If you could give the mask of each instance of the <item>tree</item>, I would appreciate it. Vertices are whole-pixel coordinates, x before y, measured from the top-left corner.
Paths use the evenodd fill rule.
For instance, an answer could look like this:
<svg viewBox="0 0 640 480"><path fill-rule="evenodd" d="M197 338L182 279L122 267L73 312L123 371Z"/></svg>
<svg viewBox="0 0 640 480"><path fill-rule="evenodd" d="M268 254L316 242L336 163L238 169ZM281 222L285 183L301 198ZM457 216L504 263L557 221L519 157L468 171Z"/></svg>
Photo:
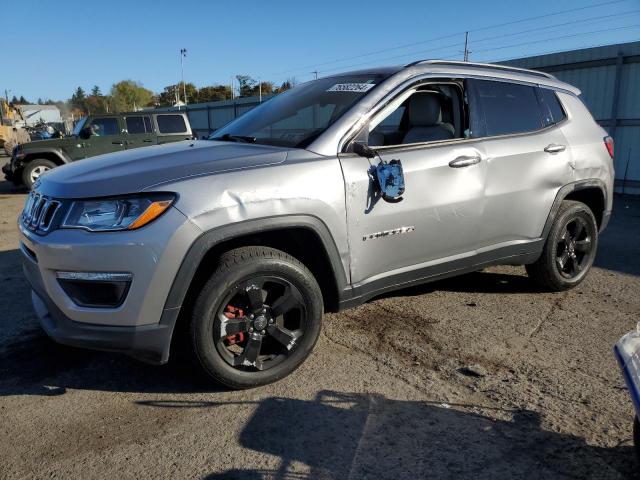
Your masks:
<svg viewBox="0 0 640 480"><path fill-rule="evenodd" d="M113 105L115 110L120 112L125 111L134 111L151 104L153 92L143 87L141 83L131 80L124 80L113 85L111 89L111 96L113 100Z"/></svg>
<svg viewBox="0 0 640 480"><path fill-rule="evenodd" d="M99 86L95 85L94 86L91 91L91 96L95 97L99 97L103 95L102 94Z"/></svg>
<svg viewBox="0 0 640 480"><path fill-rule="evenodd" d="M85 111L86 109L85 101L86 97L85 92L79 85L76 90L72 96L70 100L70 104L72 108L79 110Z"/></svg>
<svg viewBox="0 0 640 480"><path fill-rule="evenodd" d="M251 77L247 75L236 75L236 80L238 81L239 89L239 97L246 97L253 96L254 87L257 85L257 81Z"/></svg>
<svg viewBox="0 0 640 480"><path fill-rule="evenodd" d="M11 100L10 102L11 106L18 104L19 102L18 98L14 95Z"/></svg>
<svg viewBox="0 0 640 480"><path fill-rule="evenodd" d="M186 87L187 103L195 103L200 102L198 88L192 83L187 83L184 88L182 81L176 85L170 85L164 88L163 92L158 96L158 103L162 106L174 106L178 102L184 102L184 91Z"/></svg>
<svg viewBox="0 0 640 480"><path fill-rule="evenodd" d="M296 83L295 78L290 78L285 81L276 89L275 88L275 93L281 93L292 88Z"/></svg>
<svg viewBox="0 0 640 480"><path fill-rule="evenodd" d="M21 95L19 101L20 104L25 105L23 104L27 104L29 103L25 98L25 97Z"/></svg>
<svg viewBox="0 0 640 480"><path fill-rule="evenodd" d="M42 98L39 97L37 101L38 106L39 105L42 105L43 103L43 102Z"/></svg>
<svg viewBox="0 0 640 480"><path fill-rule="evenodd" d="M218 101L224 100L231 99L231 89L229 85L214 85L210 86L205 86L198 90L198 100L200 103Z"/></svg>

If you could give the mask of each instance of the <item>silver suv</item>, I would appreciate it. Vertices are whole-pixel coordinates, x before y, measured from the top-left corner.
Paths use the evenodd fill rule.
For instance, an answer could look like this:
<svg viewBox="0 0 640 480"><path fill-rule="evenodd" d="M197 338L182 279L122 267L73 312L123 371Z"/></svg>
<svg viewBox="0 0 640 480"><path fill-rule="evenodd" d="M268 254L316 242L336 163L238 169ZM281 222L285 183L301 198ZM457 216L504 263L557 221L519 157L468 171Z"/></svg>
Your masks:
<svg viewBox="0 0 640 480"><path fill-rule="evenodd" d="M548 290L563 290L581 283L594 261L599 234L608 222L612 207L613 177L613 141L595 122L578 96L579 90L545 73L491 65L423 60L407 66L351 72L308 82L273 98L212 134L209 140L183 142L106 155L56 168L38 180L19 220L24 270L33 289L32 302L46 332L59 343L124 352L151 363L167 363L172 340L181 339L207 374L230 387L245 388L276 381L296 369L310 353L320 333L322 313L352 307L388 291L480 269L491 264L525 264L531 279Z"/></svg>

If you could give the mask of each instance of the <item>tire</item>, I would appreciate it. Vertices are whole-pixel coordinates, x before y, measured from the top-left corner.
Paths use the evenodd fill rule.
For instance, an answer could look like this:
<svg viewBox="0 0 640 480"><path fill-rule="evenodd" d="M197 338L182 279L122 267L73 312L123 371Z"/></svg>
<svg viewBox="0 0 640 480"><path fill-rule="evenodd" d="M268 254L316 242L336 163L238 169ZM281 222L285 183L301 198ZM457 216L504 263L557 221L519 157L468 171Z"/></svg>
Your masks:
<svg viewBox="0 0 640 480"><path fill-rule="evenodd" d="M594 215L588 206L580 202L574 201L563 201L547 237L541 256L534 264L525 265L529 277L546 290L553 291L563 291L574 287L583 281L592 265L596 254L598 242L598 228Z"/></svg>
<svg viewBox="0 0 640 480"><path fill-rule="evenodd" d="M46 159L35 159L25 164L22 174L22 179L23 183L29 190L32 189L33 185L42 174L49 170L54 169L57 165L53 162Z"/></svg>
<svg viewBox="0 0 640 480"><path fill-rule="evenodd" d="M281 251L265 247L244 247L232 250L222 255L215 270L196 299L189 328L189 346L196 362L209 376L227 386L236 389L245 389L272 383L288 375L300 366L311 352L320 334L323 311L323 300L319 286L312 274L300 261Z"/></svg>

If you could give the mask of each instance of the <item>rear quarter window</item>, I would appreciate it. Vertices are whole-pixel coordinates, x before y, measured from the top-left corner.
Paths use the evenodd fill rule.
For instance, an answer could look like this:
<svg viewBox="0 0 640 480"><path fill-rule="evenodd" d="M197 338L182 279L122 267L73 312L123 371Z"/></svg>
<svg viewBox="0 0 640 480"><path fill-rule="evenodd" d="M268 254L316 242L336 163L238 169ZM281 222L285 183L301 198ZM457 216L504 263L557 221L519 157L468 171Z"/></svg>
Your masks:
<svg viewBox="0 0 640 480"><path fill-rule="evenodd" d="M182 115L157 115L157 121L159 133L164 134L173 134L186 133L187 129L186 124Z"/></svg>
<svg viewBox="0 0 640 480"><path fill-rule="evenodd" d="M558 98L554 91L546 88L541 88L540 90L543 102L548 111L545 117L545 124L548 125L557 124L566 118L566 115Z"/></svg>
<svg viewBox="0 0 640 480"><path fill-rule="evenodd" d="M542 114L535 87L507 82L484 80L474 80L473 85L476 98L475 107L480 109L478 117L482 124L474 130L474 137L485 136L493 136L529 132L542 128Z"/></svg>

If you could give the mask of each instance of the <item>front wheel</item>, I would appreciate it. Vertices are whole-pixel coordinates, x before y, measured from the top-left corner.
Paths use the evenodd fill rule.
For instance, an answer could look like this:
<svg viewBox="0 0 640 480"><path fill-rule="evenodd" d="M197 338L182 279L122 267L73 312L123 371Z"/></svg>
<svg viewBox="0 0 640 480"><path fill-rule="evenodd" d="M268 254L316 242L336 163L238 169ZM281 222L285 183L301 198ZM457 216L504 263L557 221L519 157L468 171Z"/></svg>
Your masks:
<svg viewBox="0 0 640 480"><path fill-rule="evenodd" d="M323 303L320 289L313 275L301 262L279 250L263 247L243 247L228 252L221 256L217 267L196 300L190 326L190 342L196 361L208 375L231 388L250 388L274 382L286 376L300 366L311 352L319 336L323 311Z"/></svg>
<svg viewBox="0 0 640 480"><path fill-rule="evenodd" d="M572 288L584 280L595 259L598 241L598 228L594 215L588 206L580 202L574 201L563 201L550 230L541 257L534 263L526 266L527 273L533 280L544 288L553 291L560 291Z"/></svg>
<svg viewBox="0 0 640 480"><path fill-rule="evenodd" d="M56 167L55 163L49 160L45 159L35 159L30 161L24 166L23 171L22 177L23 183L28 189L32 189L35 182L39 179L41 175L50 170Z"/></svg>

